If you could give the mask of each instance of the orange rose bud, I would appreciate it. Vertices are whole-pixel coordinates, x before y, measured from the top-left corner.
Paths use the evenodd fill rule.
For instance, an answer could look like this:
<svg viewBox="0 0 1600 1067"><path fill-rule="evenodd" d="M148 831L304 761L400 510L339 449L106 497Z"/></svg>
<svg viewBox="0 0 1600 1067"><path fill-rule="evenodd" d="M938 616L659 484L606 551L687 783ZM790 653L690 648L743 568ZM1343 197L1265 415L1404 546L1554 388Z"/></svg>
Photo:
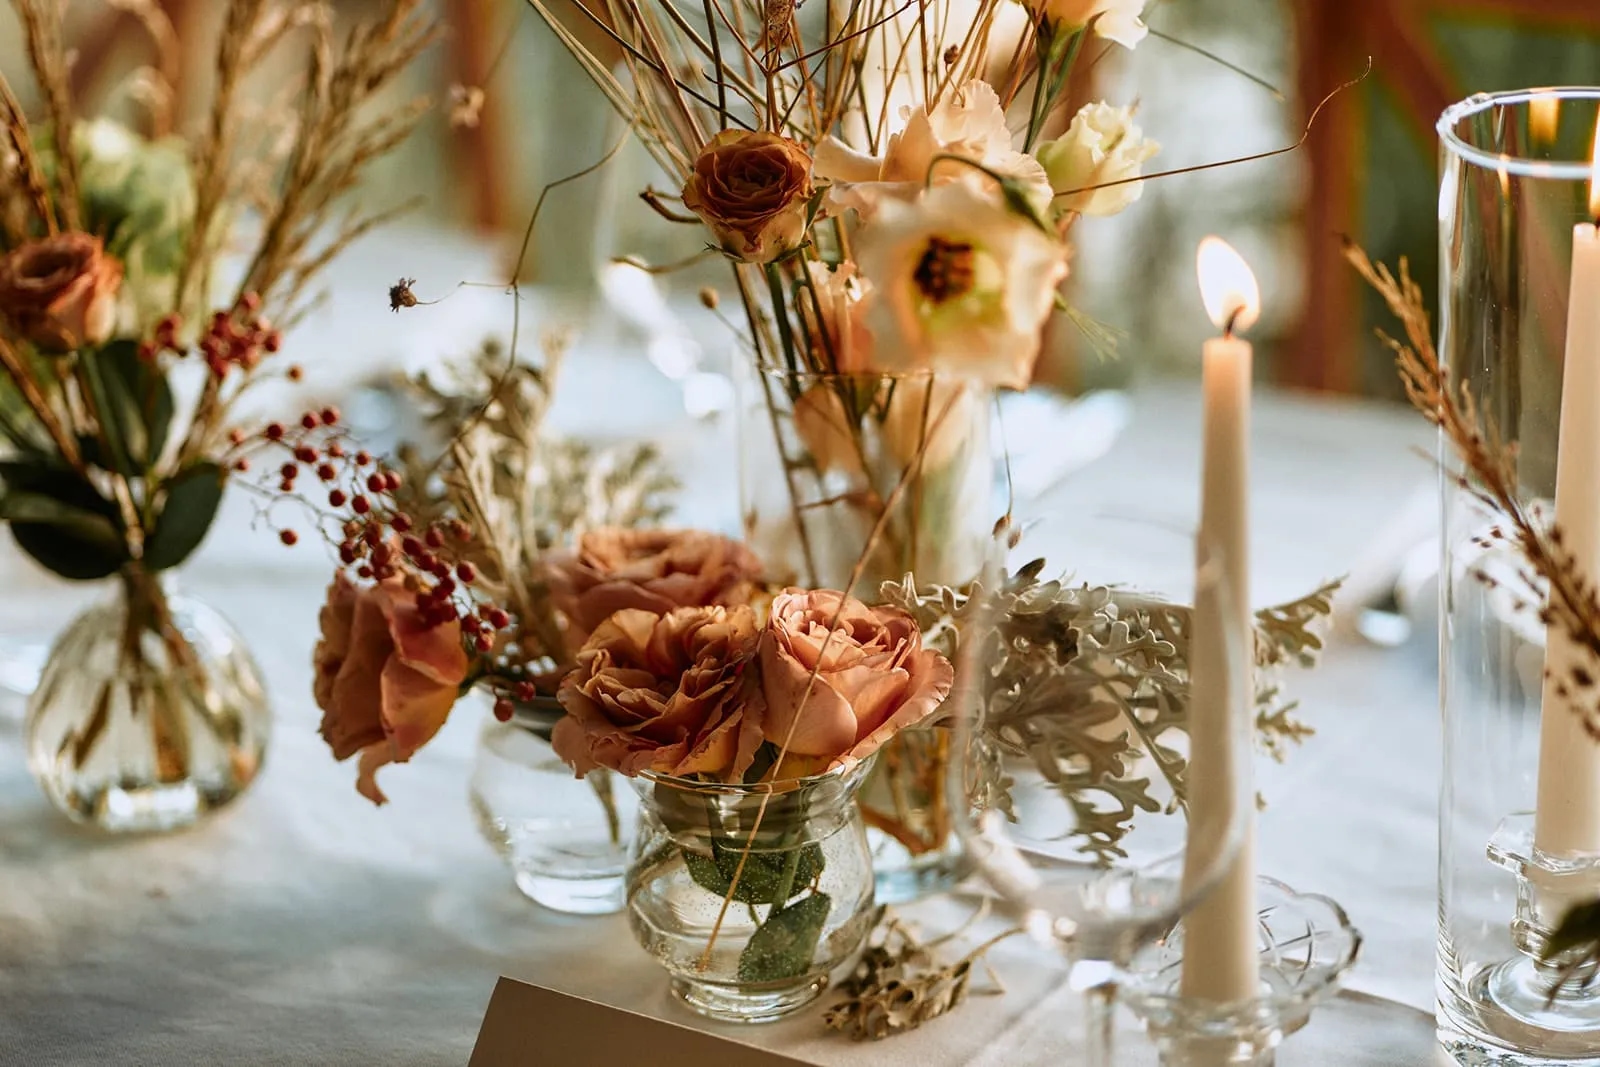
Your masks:
<svg viewBox="0 0 1600 1067"><path fill-rule="evenodd" d="M752 262L769 262L799 246L804 240L813 188L811 156L797 143L772 132L729 130L717 134L701 151L683 193L683 203L709 226L721 248L733 257Z"/></svg>
<svg viewBox="0 0 1600 1067"><path fill-rule="evenodd" d="M18 334L44 352L65 353L87 345L97 345L108 339L115 328L118 295L124 271L120 262L105 253L101 239L82 232L71 232L42 237L19 246L0 260L0 313Z"/></svg>

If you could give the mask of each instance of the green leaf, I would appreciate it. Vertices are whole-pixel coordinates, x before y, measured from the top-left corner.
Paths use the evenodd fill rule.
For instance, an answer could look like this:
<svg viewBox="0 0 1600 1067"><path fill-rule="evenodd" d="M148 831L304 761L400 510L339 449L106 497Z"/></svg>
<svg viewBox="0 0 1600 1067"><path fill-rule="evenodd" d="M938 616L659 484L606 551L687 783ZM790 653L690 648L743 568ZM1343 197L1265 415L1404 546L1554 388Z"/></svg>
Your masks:
<svg viewBox="0 0 1600 1067"><path fill-rule="evenodd" d="M6 521L17 544L44 567L69 580L92 580L109 576L130 560L117 507L100 496L93 487L70 471L49 465L10 462L0 465L0 478L4 479L7 491L0 499L0 520Z"/></svg>
<svg viewBox="0 0 1600 1067"><path fill-rule="evenodd" d="M740 956L737 974L739 981L750 983L774 982L802 976L811 968L815 951L831 908L831 899L827 894L818 892L780 909L775 909L753 933Z"/></svg>
<svg viewBox="0 0 1600 1067"><path fill-rule="evenodd" d="M1569 951L1582 948L1586 956L1600 955L1600 900L1573 905L1568 909L1548 938L1543 953L1543 959L1552 960Z"/></svg>
<svg viewBox="0 0 1600 1067"><path fill-rule="evenodd" d="M146 541L143 561L146 569L153 572L171 568L183 562L201 543L214 519L223 493L225 474L216 463L201 462L184 469L168 483L165 502Z"/></svg>
<svg viewBox="0 0 1600 1067"><path fill-rule="evenodd" d="M807 888L821 873L826 862L820 843L811 842L795 850L779 852L759 851L750 853L733 893L734 901L750 904L770 904L783 889L783 880L791 859L796 865L785 900ZM682 852L686 867L696 883L719 897L727 896L742 853L742 843L724 845L713 839L710 856L685 848Z"/></svg>
<svg viewBox="0 0 1600 1067"><path fill-rule="evenodd" d="M165 445L173 415L173 397L166 377L150 364L138 358L136 343L121 339L82 356L84 376L102 426L104 454L98 449L86 450L105 466L125 475L139 475L155 463Z"/></svg>

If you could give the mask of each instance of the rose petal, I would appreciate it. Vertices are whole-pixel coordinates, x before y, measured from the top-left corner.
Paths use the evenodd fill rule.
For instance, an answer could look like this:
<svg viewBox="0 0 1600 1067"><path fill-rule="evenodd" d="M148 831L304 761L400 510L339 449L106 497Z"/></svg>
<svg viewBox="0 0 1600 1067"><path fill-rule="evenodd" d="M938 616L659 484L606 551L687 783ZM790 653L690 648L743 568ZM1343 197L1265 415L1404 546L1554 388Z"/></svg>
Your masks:
<svg viewBox="0 0 1600 1067"><path fill-rule="evenodd" d="M836 761L836 765L859 762L874 753L900 731L917 725L935 712L948 696L954 681L954 668L948 659L931 649L922 651L916 658L912 667L910 683L913 689L905 701L887 720L873 729Z"/></svg>
<svg viewBox="0 0 1600 1067"><path fill-rule="evenodd" d="M832 756L848 749L856 739L856 719L850 705L819 676L813 682L812 671L797 660L784 646L780 635L771 628L763 635L760 646L760 660L766 715L763 730L767 739L788 752Z"/></svg>

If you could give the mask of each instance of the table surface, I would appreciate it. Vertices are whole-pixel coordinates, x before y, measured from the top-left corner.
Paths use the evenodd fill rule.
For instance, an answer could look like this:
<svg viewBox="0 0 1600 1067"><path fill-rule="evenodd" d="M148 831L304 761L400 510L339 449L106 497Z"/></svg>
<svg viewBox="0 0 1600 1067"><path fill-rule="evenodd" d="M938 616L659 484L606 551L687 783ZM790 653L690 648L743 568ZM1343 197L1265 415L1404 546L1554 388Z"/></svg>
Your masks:
<svg viewBox="0 0 1600 1067"><path fill-rule="evenodd" d="M17 711L0 709L0 1064L465 1064L496 976L503 974L681 1022L699 1023L668 1000L663 973L634 945L621 916L582 919L551 914L525 901L470 820L465 789L479 722L464 709L412 763L385 771L389 806L375 810L353 792L354 767L334 763L319 738L308 664L328 562L313 548L286 550L250 527L249 499L238 492L185 575L186 586L226 614L244 634L268 679L278 718L264 773L248 796L198 827L166 837L110 840L72 826L50 809L25 770ZM1321 668L1289 680L1316 735L1283 765L1262 765L1259 863L1264 873L1341 900L1367 940L1347 991L1279 1052L1282 1065L1397 1066L1436 1062L1431 1019L1438 744L1435 658L1426 634L1395 650L1335 634ZM1258 604L1289 598L1355 566L1435 477L1415 451L1430 438L1420 420L1398 408L1265 394L1255 404L1252 579ZM1111 451L1035 500L1027 545L1080 577L1184 594L1197 504L1199 405L1193 389L1173 385L1134 392L1129 424ZM1079 1010L1058 963L1040 948L1013 938L990 956L1006 995L976 995L954 1015L883 1043L861 1047L824 1031L817 1013L730 1034L822 1064L1014 1065L1073 1062ZM731 454L716 428L679 418L672 390L639 355L585 350L571 360L559 405L576 431L603 417L614 432L619 405L593 403L622 379L636 384L638 419L696 479L695 517L733 512ZM0 551L0 640L55 631L92 592L58 585L25 568L8 548ZM410 357L464 345L431 327L405 335L375 297L347 329L374 350ZM1148 1044L1124 1017L1118 1063L1154 1063ZM922 909L924 922L954 924L965 904L946 900ZM483 264L460 252L450 266L468 276ZM389 267L372 262L370 288Z"/></svg>

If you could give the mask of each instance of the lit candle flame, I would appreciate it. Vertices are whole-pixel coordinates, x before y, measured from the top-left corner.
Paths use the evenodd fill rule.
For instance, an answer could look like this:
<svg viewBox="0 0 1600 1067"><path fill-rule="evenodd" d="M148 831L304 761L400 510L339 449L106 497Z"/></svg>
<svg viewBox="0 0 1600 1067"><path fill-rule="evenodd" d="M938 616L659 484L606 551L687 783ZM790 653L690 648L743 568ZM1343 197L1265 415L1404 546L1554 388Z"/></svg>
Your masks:
<svg viewBox="0 0 1600 1067"><path fill-rule="evenodd" d="M1552 145L1556 139L1559 120L1560 98L1553 94L1543 94L1532 98L1529 102L1529 131L1533 141Z"/></svg>
<svg viewBox="0 0 1600 1067"><path fill-rule="evenodd" d="M1600 220L1600 119L1597 119L1595 139L1591 155L1592 160L1588 204L1590 218L1594 220Z"/></svg>
<svg viewBox="0 0 1600 1067"><path fill-rule="evenodd" d="M1259 288L1253 272L1239 253L1218 236L1208 236L1201 241L1197 255L1197 268L1202 298L1209 316L1215 325L1229 333L1245 330L1257 320L1260 307Z"/></svg>

